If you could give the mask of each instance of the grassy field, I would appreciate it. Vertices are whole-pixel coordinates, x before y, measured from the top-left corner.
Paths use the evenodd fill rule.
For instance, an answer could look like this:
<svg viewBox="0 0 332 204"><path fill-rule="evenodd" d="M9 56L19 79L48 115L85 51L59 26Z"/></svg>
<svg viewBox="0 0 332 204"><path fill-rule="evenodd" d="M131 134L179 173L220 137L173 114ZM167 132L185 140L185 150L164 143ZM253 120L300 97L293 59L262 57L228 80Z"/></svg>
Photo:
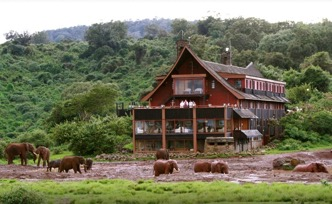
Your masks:
<svg viewBox="0 0 332 204"><path fill-rule="evenodd" d="M38 203L112 203L148 203L152 204L163 203L186 203L190 204L201 203L209 203L250 202L254 203L265 202L288 203L332 203L332 186L326 182L321 182L321 184L293 184L277 183L269 184L265 183L255 184L250 183L240 184L221 181L207 182L187 182L165 183L158 183L151 180L134 181L111 179L105 180L92 180L69 182L41 181L35 182L25 182L14 180L0 180L0 197L2 201L7 200L13 200L21 197L27 203L30 195L35 199L39 199ZM11 203L17 203L20 201L16 200Z"/></svg>

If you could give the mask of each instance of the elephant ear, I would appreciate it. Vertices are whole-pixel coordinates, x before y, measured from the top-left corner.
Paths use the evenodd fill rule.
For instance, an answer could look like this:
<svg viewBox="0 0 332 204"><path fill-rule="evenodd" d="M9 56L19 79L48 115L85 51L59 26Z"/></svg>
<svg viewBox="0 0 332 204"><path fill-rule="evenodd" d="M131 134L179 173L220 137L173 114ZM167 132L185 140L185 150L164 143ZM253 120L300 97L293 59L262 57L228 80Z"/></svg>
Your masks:
<svg viewBox="0 0 332 204"><path fill-rule="evenodd" d="M25 149L27 151L29 151L29 144L28 143L24 143Z"/></svg>

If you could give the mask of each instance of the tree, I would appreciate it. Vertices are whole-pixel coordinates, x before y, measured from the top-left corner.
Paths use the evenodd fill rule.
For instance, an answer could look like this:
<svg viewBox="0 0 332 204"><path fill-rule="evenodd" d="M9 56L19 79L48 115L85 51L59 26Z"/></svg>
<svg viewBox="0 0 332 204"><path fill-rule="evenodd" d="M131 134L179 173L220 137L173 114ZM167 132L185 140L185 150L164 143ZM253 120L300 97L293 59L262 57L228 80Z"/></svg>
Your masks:
<svg viewBox="0 0 332 204"><path fill-rule="evenodd" d="M294 86L299 86L301 84L302 76L303 76L302 73L296 70L291 68L291 69L284 71L283 75L283 79L286 83L287 88L296 87Z"/></svg>
<svg viewBox="0 0 332 204"><path fill-rule="evenodd" d="M308 102L311 97L312 93L312 89L309 84L302 84L304 85L294 87L289 89L288 90L286 93L286 97L290 100L292 104L296 104L302 102Z"/></svg>
<svg viewBox="0 0 332 204"><path fill-rule="evenodd" d="M306 83L311 84L312 87L322 92L327 92L329 89L330 79L330 75L328 72L324 72L320 67L312 66L310 66L306 68L303 74L302 83Z"/></svg>
<svg viewBox="0 0 332 204"><path fill-rule="evenodd" d="M263 64L268 65L272 65L272 66L287 70L288 69L291 67L291 60L285 55L279 52L269 52L262 55L260 56L260 60Z"/></svg>
<svg viewBox="0 0 332 204"><path fill-rule="evenodd" d="M145 36L143 37L151 40L157 38L160 32L160 27L159 29L158 25L154 24L149 24L151 25L147 25L144 30Z"/></svg>
<svg viewBox="0 0 332 204"><path fill-rule="evenodd" d="M274 34L265 35L261 40L259 43L258 50L258 51L273 52L278 52L287 55L287 50L290 43L294 40L295 36L291 29L287 30L282 30Z"/></svg>
<svg viewBox="0 0 332 204"><path fill-rule="evenodd" d="M174 19L171 24L172 31L170 32L175 35L182 34L182 32L187 34L187 30L189 29L190 25L188 21L184 19Z"/></svg>
<svg viewBox="0 0 332 204"><path fill-rule="evenodd" d="M14 31L10 31L10 32L5 34L6 38L6 40L10 40L11 41L15 44L16 44L20 45L25 46L29 45L32 36L26 31L20 34L20 33Z"/></svg>
<svg viewBox="0 0 332 204"><path fill-rule="evenodd" d="M332 74L332 61L330 57L328 52L318 52L312 55L313 56L307 57L305 58L303 63L301 65L300 63L300 68L304 69L310 66L311 65L318 66L324 70L330 72L328 73Z"/></svg>
<svg viewBox="0 0 332 204"><path fill-rule="evenodd" d="M49 43L49 41L48 36L46 32L37 32L33 34L32 33L31 39L31 43L36 44L45 44Z"/></svg>
<svg viewBox="0 0 332 204"><path fill-rule="evenodd" d="M85 40L88 41L90 49L95 50L105 45L111 47L114 51L118 51L120 48L120 41L126 38L127 34L127 28L125 24L124 23L119 21L115 21L115 22L112 21L108 23L94 24L86 31Z"/></svg>
<svg viewBox="0 0 332 204"><path fill-rule="evenodd" d="M48 119L48 123L52 126L61 123L65 121L80 120L87 120L93 115L105 115L111 113L115 111L115 102L118 96L118 87L114 84L109 83L105 84L98 82L89 90L80 94L74 95L73 97L58 104L53 108L51 115Z"/></svg>
<svg viewBox="0 0 332 204"><path fill-rule="evenodd" d="M75 154L80 155L95 155L103 153L112 153L116 151L118 152L122 150L123 147L131 142L131 117L117 117L113 115L104 117L91 117L88 121L70 122L65 122L56 126L52 130L52 134L53 138L58 145L63 144L69 144L68 149Z"/></svg>

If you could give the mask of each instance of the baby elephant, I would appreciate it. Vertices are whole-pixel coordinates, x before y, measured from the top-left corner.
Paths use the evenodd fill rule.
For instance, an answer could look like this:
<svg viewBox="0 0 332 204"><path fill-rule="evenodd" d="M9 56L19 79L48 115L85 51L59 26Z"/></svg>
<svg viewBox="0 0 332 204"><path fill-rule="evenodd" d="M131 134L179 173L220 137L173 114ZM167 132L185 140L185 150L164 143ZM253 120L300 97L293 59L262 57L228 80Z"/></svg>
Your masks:
<svg viewBox="0 0 332 204"><path fill-rule="evenodd" d="M297 165L293 170L295 172L320 172L329 173L326 166L323 163L315 162L314 163L306 164Z"/></svg>
<svg viewBox="0 0 332 204"><path fill-rule="evenodd" d="M49 164L50 155L50 151L47 147L41 146L40 146L36 149L35 153L39 155L38 158L37 166L39 167L41 159L42 159L43 163L43 167L45 167L47 163L47 167Z"/></svg>
<svg viewBox="0 0 332 204"><path fill-rule="evenodd" d="M76 173L79 172L80 174L82 173L80 169L80 165L83 165L84 167L84 171L87 172L86 167L86 161L84 157L80 156L64 156L60 164L59 170L60 174L62 171L65 171L67 174L70 169L73 169L75 174Z"/></svg>
<svg viewBox="0 0 332 204"><path fill-rule="evenodd" d="M213 161L211 164L211 172L214 173L219 173L228 174L229 172L229 170L228 163L223 161Z"/></svg>
<svg viewBox="0 0 332 204"><path fill-rule="evenodd" d="M91 158L87 158L86 161L86 168L87 170L91 170L92 168L93 160Z"/></svg>
<svg viewBox="0 0 332 204"><path fill-rule="evenodd" d="M60 163L61 163L61 159L57 159L59 160L54 160L50 161L48 167L47 166L47 171L50 171L51 173L51 169L54 168L58 168L58 172L59 171Z"/></svg>
<svg viewBox="0 0 332 204"><path fill-rule="evenodd" d="M154 166L153 167L155 176L159 176L161 174L172 174L174 169L178 171L179 170L178 167L176 160L158 160L154 162Z"/></svg>
<svg viewBox="0 0 332 204"><path fill-rule="evenodd" d="M199 161L195 163L194 166L194 171L195 173L200 172L211 172L211 162L205 161Z"/></svg>

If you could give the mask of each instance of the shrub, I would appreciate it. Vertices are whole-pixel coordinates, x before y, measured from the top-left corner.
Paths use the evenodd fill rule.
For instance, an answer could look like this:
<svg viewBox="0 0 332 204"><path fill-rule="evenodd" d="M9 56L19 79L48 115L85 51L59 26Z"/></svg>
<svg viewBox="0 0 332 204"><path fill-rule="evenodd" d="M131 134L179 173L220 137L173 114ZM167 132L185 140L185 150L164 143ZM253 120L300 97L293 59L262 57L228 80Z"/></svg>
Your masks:
<svg viewBox="0 0 332 204"><path fill-rule="evenodd" d="M0 142L0 159L6 159L4 151L8 143L8 142L5 141L1 139Z"/></svg>
<svg viewBox="0 0 332 204"><path fill-rule="evenodd" d="M35 145L35 147L41 146L45 146L48 147L53 146L53 142L51 138L47 134L44 130L38 129L36 129L31 132L28 132L21 135L17 138L19 142L27 142L31 143Z"/></svg>
<svg viewBox="0 0 332 204"><path fill-rule="evenodd" d="M1 203L6 204L34 204L38 203L39 204L46 203L41 194L37 192L30 190L27 189L21 186L19 186L12 189L12 190L2 196L1 197Z"/></svg>
<svg viewBox="0 0 332 204"><path fill-rule="evenodd" d="M282 150L299 150L303 149L303 146L302 146L300 141L293 139L289 138L291 139L286 139L281 142L277 144L277 149Z"/></svg>

